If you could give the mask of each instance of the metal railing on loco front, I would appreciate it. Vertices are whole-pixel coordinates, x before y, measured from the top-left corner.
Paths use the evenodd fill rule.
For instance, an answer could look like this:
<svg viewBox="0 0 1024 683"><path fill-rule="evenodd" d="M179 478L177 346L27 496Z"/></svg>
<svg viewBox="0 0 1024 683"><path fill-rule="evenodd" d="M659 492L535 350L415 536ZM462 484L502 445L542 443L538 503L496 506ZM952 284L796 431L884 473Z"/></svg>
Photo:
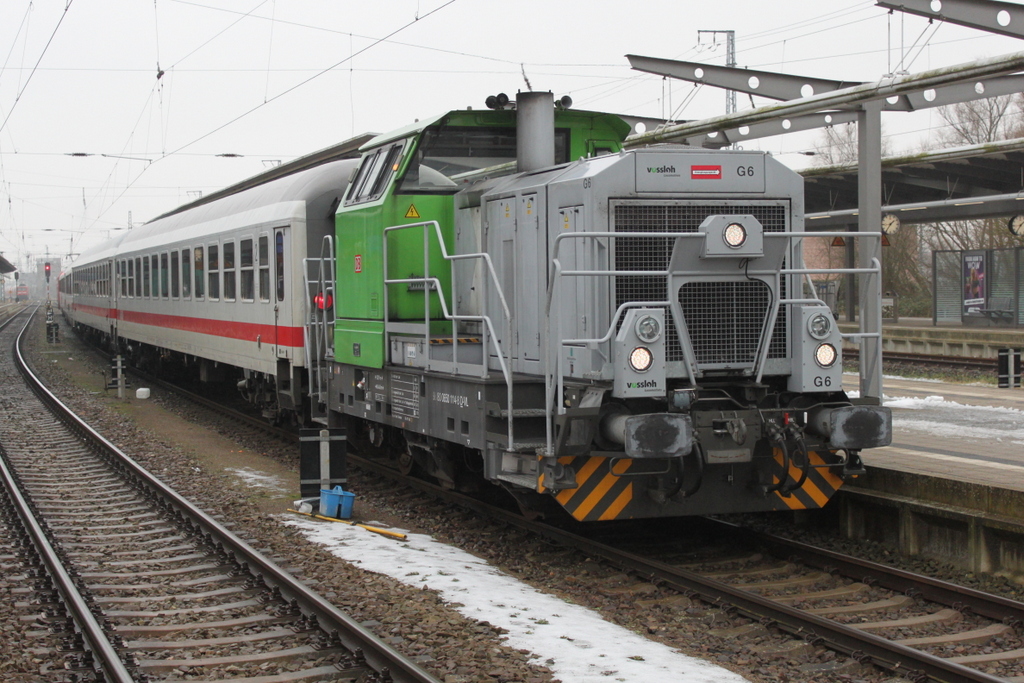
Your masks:
<svg viewBox="0 0 1024 683"><path fill-rule="evenodd" d="M390 345L390 334L395 333L422 336L426 353L426 369L457 374L470 374L463 369L472 369L474 375L485 379L489 373L489 350L493 347L507 389L507 435L509 448L513 448L513 387L510 367L511 353L505 354L490 315L459 315L457 297L449 306L439 278L431 276L429 242L432 227L443 259L448 262L452 293L458 291L456 262L478 259L485 264L488 276L484 279L481 300L487 301L488 286L493 287L501 305L504 324L504 337L511 349L511 315L507 300L498 280L490 255L484 252L449 255L438 221L424 221L416 223L391 226L384 229L383 240L384 297L383 302L385 335ZM389 266L388 233L422 227L422 247L424 256L423 277L399 278L386 278ZM389 286L394 284L420 285L424 295L424 318L422 324L389 321ZM430 359L431 294L436 295L444 319L453 322L451 340L453 356L451 362ZM476 322L482 324L482 358L480 364L459 361L459 322Z"/></svg>
<svg viewBox="0 0 1024 683"><path fill-rule="evenodd" d="M565 277L597 277L612 278L629 277L664 278L666 295L670 292L672 278L697 278L708 275L703 271L672 271L668 266L672 259L664 259L665 268L622 270L611 267L599 270L563 269L559 255L563 242L570 240L608 240L611 253L617 240L643 238L662 241L669 255L680 246L680 240L705 239L704 232L636 232L624 233L614 232L573 232L556 235L553 245L542 338L546 377L546 456L558 455L553 452L554 423L556 416L566 414L568 410L561 399L564 394L565 362L565 346L580 346L599 351L600 345L609 343L619 329L620 322L628 309L662 307L669 311L666 322L677 318L671 312L679 308L682 325L674 324L690 384L696 386L695 370L701 365L695 353L680 302L665 300L626 301L619 303L604 334L600 337L569 339L562 338L561 325L563 317L558 310L558 303L564 299L561 290ZM768 309L764 311L753 364L755 382L761 382L767 358L777 331L775 327L780 308L798 305L826 305L817 295L811 275L836 275L855 274L881 278L881 265L878 259L873 259L869 268L783 268L771 270L744 270L745 276L775 278L775 292L783 292L784 276L802 276L814 297L772 297ZM881 240L882 234L878 232L765 232L764 239L785 239L790 241L786 253L790 255L797 253L792 243L805 238L863 237ZM881 332L873 333L840 333L843 339L881 338ZM881 345L877 344L876 363L881 368ZM743 281L719 279L718 283L727 284Z"/></svg>

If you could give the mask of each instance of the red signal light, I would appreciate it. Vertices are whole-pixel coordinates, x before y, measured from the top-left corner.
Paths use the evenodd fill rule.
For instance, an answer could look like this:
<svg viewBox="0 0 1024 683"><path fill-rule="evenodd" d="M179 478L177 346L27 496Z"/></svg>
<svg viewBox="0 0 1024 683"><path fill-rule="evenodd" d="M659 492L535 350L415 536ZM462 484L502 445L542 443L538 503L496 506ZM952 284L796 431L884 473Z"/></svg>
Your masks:
<svg viewBox="0 0 1024 683"><path fill-rule="evenodd" d="M50 281L51 268L51 264L47 261L44 265L45 278L47 283Z"/></svg>
<svg viewBox="0 0 1024 683"><path fill-rule="evenodd" d="M320 310L324 310L326 308L331 308L333 305L333 298L329 293L325 297L323 292L318 292L314 299L315 303Z"/></svg>

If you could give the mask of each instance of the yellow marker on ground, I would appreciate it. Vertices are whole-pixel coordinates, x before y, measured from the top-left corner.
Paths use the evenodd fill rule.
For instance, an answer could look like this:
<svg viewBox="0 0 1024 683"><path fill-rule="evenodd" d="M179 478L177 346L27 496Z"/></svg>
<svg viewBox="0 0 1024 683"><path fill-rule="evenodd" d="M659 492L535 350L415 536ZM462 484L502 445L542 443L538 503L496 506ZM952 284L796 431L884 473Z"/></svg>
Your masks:
<svg viewBox="0 0 1024 683"><path fill-rule="evenodd" d="M307 513L289 508L288 511L298 514L327 521L338 522L352 526L356 526L365 529L369 531L400 540L407 540L406 534L391 531L363 524L340 519L323 516L311 513Z"/></svg>

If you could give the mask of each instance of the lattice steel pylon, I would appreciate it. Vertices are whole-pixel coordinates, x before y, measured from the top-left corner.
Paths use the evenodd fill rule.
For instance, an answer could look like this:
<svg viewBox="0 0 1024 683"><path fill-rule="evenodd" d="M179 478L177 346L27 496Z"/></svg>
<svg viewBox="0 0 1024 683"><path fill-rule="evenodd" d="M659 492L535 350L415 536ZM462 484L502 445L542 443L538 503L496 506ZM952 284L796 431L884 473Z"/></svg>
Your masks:
<svg viewBox="0 0 1024 683"><path fill-rule="evenodd" d="M702 34L711 34L717 42L717 34L723 34L726 36L726 67L733 67L737 66L735 44L735 30L698 30L698 44L700 41ZM737 110L736 92L733 90L726 90L726 114L734 114Z"/></svg>

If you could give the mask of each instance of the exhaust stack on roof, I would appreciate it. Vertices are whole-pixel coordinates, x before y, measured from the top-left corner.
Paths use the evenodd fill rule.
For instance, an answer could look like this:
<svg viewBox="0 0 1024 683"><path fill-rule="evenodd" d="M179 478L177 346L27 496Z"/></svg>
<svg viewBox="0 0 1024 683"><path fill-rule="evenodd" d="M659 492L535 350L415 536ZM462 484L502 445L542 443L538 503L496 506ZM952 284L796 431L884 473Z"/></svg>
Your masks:
<svg viewBox="0 0 1024 683"><path fill-rule="evenodd" d="M528 172L555 165L554 138L554 101L552 92L520 92L517 96L516 104L517 120L517 166L519 172Z"/></svg>

